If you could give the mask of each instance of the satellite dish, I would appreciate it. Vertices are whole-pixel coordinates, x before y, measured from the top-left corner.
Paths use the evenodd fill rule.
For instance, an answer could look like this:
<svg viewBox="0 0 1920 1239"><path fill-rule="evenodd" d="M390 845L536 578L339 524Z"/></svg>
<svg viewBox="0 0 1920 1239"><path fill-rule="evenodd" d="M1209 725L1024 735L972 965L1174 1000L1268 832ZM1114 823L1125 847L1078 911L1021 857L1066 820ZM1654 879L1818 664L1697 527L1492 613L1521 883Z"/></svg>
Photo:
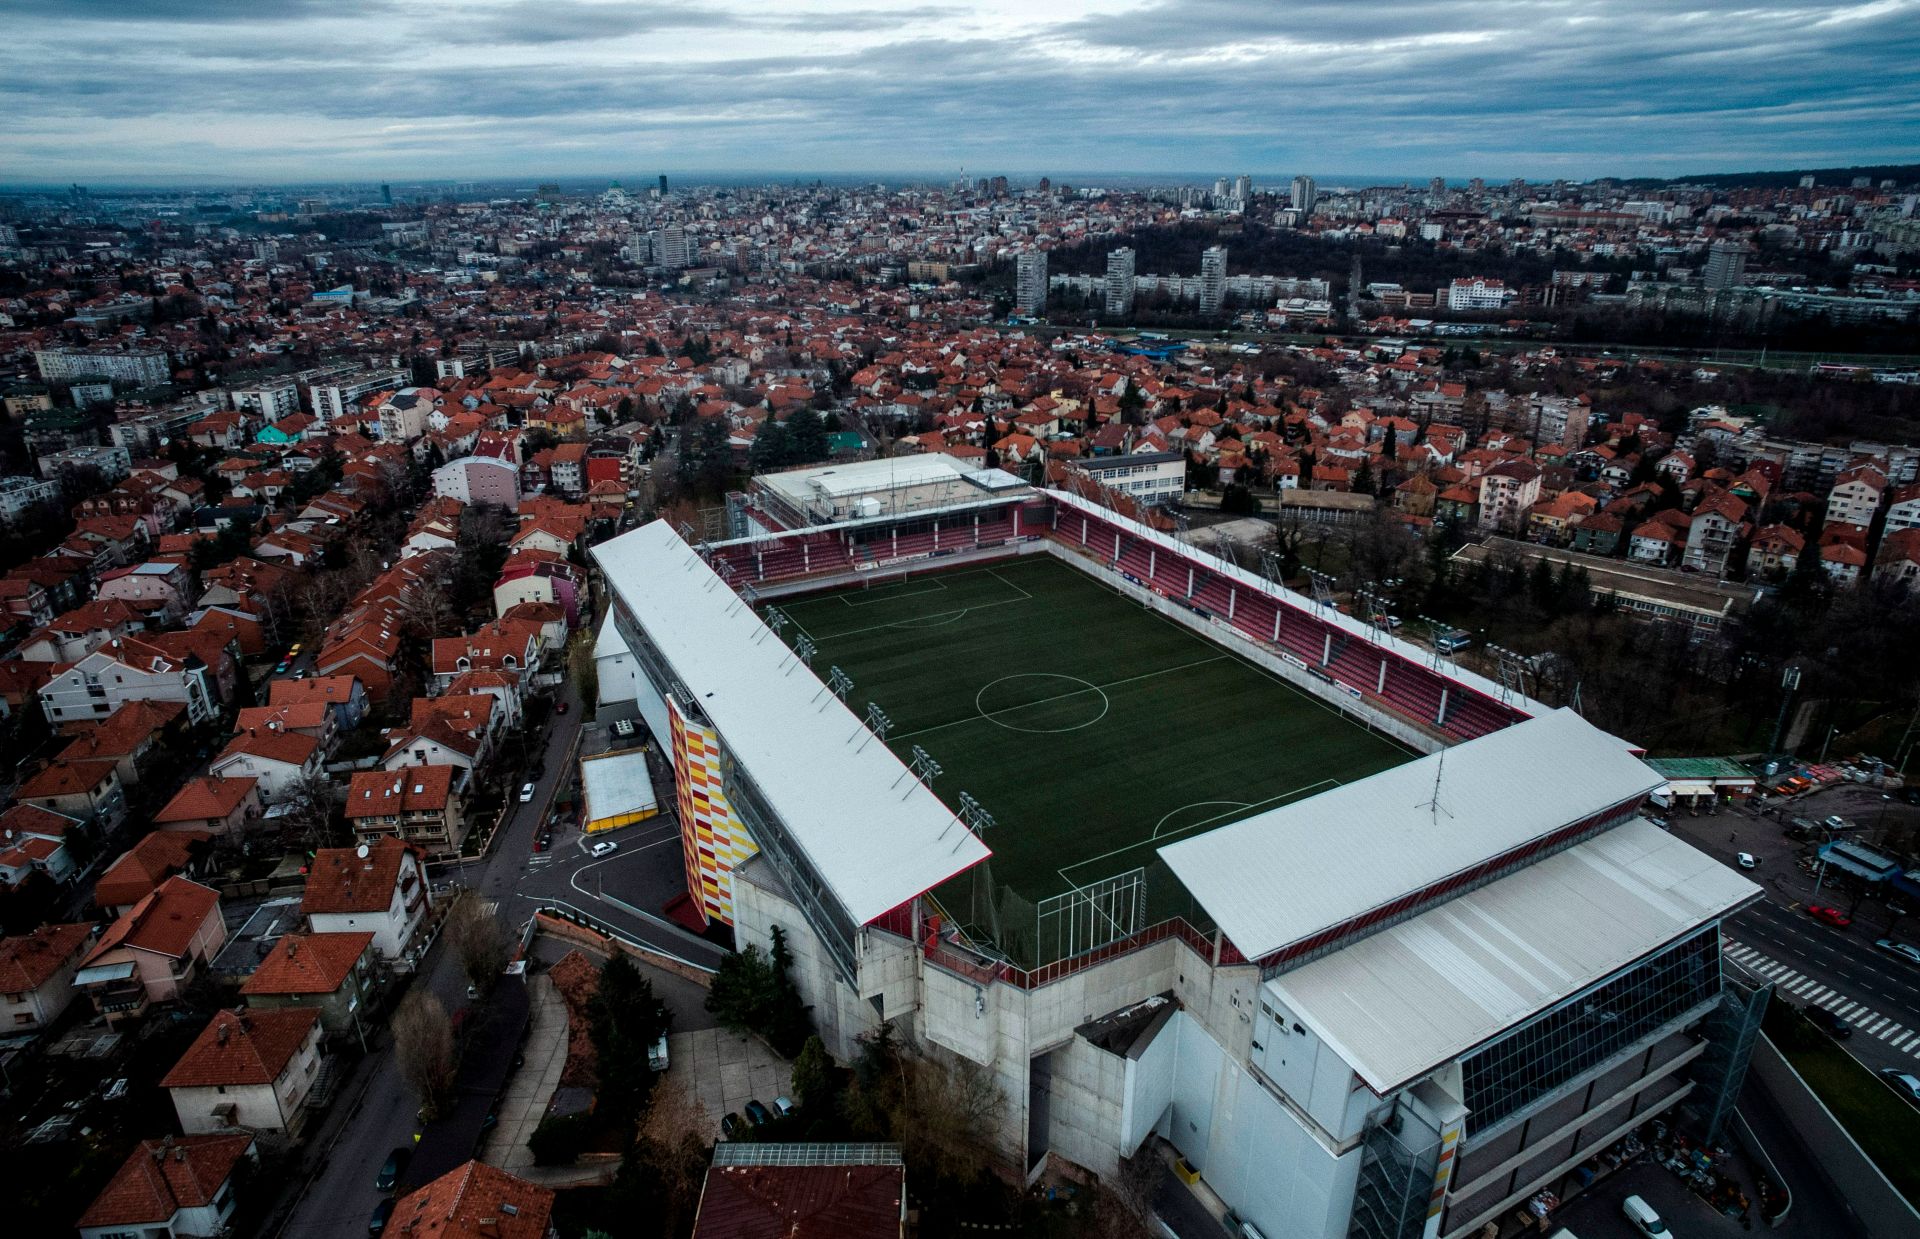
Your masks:
<svg viewBox="0 0 1920 1239"><path fill-rule="evenodd" d="M356 847L356 855L361 859L366 859L370 854L370 847L364 842Z"/></svg>

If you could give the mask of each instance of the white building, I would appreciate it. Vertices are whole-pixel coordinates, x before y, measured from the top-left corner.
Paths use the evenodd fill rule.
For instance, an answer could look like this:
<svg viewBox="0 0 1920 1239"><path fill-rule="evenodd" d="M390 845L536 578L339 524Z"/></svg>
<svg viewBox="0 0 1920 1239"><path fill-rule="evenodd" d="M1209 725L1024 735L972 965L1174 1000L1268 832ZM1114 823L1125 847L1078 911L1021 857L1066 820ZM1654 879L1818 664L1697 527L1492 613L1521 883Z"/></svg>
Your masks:
<svg viewBox="0 0 1920 1239"><path fill-rule="evenodd" d="M982 501L1026 488L1026 484L1004 471L982 469L940 452L757 475L751 480L748 502L780 527L791 528L949 508L971 501Z"/></svg>
<svg viewBox="0 0 1920 1239"><path fill-rule="evenodd" d="M1109 318L1122 318L1132 315L1135 289L1135 250L1122 246L1108 253L1104 286L1104 312Z"/></svg>
<svg viewBox="0 0 1920 1239"><path fill-rule="evenodd" d="M1019 314L1038 315L1044 311L1048 288L1048 257L1045 251L1035 250L1021 253L1016 260L1015 309Z"/></svg>
<svg viewBox="0 0 1920 1239"><path fill-rule="evenodd" d="M389 961L403 958L429 914L430 902L420 849L386 835L378 840L351 848L320 849L311 864L300 909L313 933L373 932L373 948Z"/></svg>
<svg viewBox="0 0 1920 1239"><path fill-rule="evenodd" d="M520 496L519 469L514 463L499 456L478 454L461 457L447 463L433 471L434 494L456 499L463 504L481 502L497 504L509 510L517 508Z"/></svg>
<svg viewBox="0 0 1920 1239"><path fill-rule="evenodd" d="M1227 279L1227 250L1220 246L1213 246L1202 252L1200 280L1201 284L1199 299L1201 313L1209 315L1217 314L1224 308Z"/></svg>
<svg viewBox="0 0 1920 1239"><path fill-rule="evenodd" d="M168 382L172 374L166 352L156 349L111 350L107 349L57 348L36 351L35 358L42 379L47 382L68 383L92 379L123 383L138 387L156 386Z"/></svg>
<svg viewBox="0 0 1920 1239"><path fill-rule="evenodd" d="M1502 281L1479 277L1454 279L1446 290L1446 307L1454 311L1496 311L1505 307L1512 295Z"/></svg>
<svg viewBox="0 0 1920 1239"><path fill-rule="evenodd" d="M375 392L397 389L409 384L408 372L398 369L377 369L316 383L309 388L315 417L323 423L347 420L357 415L360 400Z"/></svg>
<svg viewBox="0 0 1920 1239"><path fill-rule="evenodd" d="M1107 488L1123 492L1145 506L1157 506L1180 500L1185 491L1186 465L1185 456L1177 451L1083 458L1073 463L1074 468Z"/></svg>
<svg viewBox="0 0 1920 1239"><path fill-rule="evenodd" d="M130 701L177 701L186 705L189 724L210 722L219 710L209 667L201 663L176 661L148 644L129 638L100 647L57 675L39 690L41 706L56 729L77 721L106 718Z"/></svg>
<svg viewBox="0 0 1920 1239"><path fill-rule="evenodd" d="M1291 179L1290 196L1293 208L1302 213L1303 219L1311 214L1317 200L1317 188L1314 180L1311 176L1300 175Z"/></svg>
<svg viewBox="0 0 1920 1239"><path fill-rule="evenodd" d="M34 514L45 505L58 503L61 497L60 484L54 480L42 480L27 476L10 476L0 479L0 521L10 525L17 523L23 517Z"/></svg>
<svg viewBox="0 0 1920 1239"><path fill-rule="evenodd" d="M229 398L233 408L253 414L269 424L299 411L299 392L297 383L291 376L264 381L252 386L229 389Z"/></svg>
<svg viewBox="0 0 1920 1239"><path fill-rule="evenodd" d="M160 1083L169 1093L183 1132L189 1135L225 1134L237 1130L298 1133L307 1118L306 1105L321 1068L321 1013L317 1006L227 1010L218 1012Z"/></svg>

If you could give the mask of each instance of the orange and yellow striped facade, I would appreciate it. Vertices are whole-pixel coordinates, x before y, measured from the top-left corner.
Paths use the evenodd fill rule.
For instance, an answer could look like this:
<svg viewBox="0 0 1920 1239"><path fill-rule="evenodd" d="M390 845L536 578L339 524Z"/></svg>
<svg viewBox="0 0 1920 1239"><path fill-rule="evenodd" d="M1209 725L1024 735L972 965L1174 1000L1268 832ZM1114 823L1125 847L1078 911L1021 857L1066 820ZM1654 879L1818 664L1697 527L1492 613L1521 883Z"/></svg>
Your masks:
<svg viewBox="0 0 1920 1239"><path fill-rule="evenodd" d="M714 730L683 716L673 698L666 698L672 735L672 756L688 890L704 919L733 926L732 870L754 854L758 850L741 823L733 815L723 792L720 743Z"/></svg>

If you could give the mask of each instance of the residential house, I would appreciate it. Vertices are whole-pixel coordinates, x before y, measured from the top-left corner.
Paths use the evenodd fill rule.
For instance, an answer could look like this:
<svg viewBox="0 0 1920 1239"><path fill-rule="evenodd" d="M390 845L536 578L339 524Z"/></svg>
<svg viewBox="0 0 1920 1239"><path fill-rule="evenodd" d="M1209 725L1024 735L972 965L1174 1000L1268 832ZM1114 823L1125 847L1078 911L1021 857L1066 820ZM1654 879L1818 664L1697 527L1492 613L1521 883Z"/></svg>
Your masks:
<svg viewBox="0 0 1920 1239"><path fill-rule="evenodd" d="M1764 527L1754 534L1749 545L1746 564L1750 575L1760 576L1790 573L1804 547L1805 538L1799 532L1787 526L1777 524Z"/></svg>
<svg viewBox="0 0 1920 1239"><path fill-rule="evenodd" d="M185 563L154 562L150 561L110 571L102 576L97 593L97 599L122 601L146 616L154 627L179 623L191 606L191 571Z"/></svg>
<svg viewBox="0 0 1920 1239"><path fill-rule="evenodd" d="M364 842L371 843L385 835L422 848L429 855L457 855L465 832L464 802L471 771L452 765L426 765L355 773L350 784L345 811L350 827Z"/></svg>
<svg viewBox="0 0 1920 1239"><path fill-rule="evenodd" d="M1920 483L1913 483L1897 489L1889 496L1885 529L1888 534L1908 529L1920 528Z"/></svg>
<svg viewBox="0 0 1920 1239"><path fill-rule="evenodd" d="M77 1222L80 1239L214 1239L228 1234L236 1205L236 1184L246 1167L258 1163L257 1145L252 1134L242 1133L143 1140Z"/></svg>
<svg viewBox="0 0 1920 1239"><path fill-rule="evenodd" d="M1691 518L1675 508L1662 512L1634 528L1629 540L1629 559L1662 567L1671 567L1679 562L1687 544L1687 527Z"/></svg>
<svg viewBox="0 0 1920 1239"><path fill-rule="evenodd" d="M399 1199L386 1226L387 1239L555 1239L557 1234L552 1215L556 1192L474 1159Z"/></svg>
<svg viewBox="0 0 1920 1239"><path fill-rule="evenodd" d="M374 932L374 949L387 960L401 960L428 916L430 902L421 850L387 836L354 848L319 849L311 863L301 908L312 932Z"/></svg>
<svg viewBox="0 0 1920 1239"><path fill-rule="evenodd" d="M251 1010L310 1009L319 1011L322 1028L327 1035L361 1038L365 1033L375 986L374 934L370 931L338 933L287 933L276 940L240 989Z"/></svg>
<svg viewBox="0 0 1920 1239"><path fill-rule="evenodd" d="M298 1134L308 1118L307 1105L322 1067L320 1012L315 1008L221 1010L215 1015L159 1083L169 1093L182 1130L190 1136L219 1134L238 1129Z"/></svg>
<svg viewBox="0 0 1920 1239"><path fill-rule="evenodd" d="M114 917L126 912L170 877L180 875L195 878L203 875L209 864L211 833L204 830L157 830L143 837L102 873L95 883L94 901L102 909Z"/></svg>
<svg viewBox="0 0 1920 1239"><path fill-rule="evenodd" d="M520 549L509 555L493 588L495 614L503 617L516 606L527 603L540 603L558 606L564 613L569 628L578 626L585 601L585 571L567 559L536 550Z"/></svg>
<svg viewBox="0 0 1920 1239"><path fill-rule="evenodd" d="M150 1004L170 1002L200 975L227 939L217 891L174 875L111 924L100 937L75 980L111 1024L141 1015Z"/></svg>
<svg viewBox="0 0 1920 1239"><path fill-rule="evenodd" d="M95 826L104 831L114 830L125 816L126 801L115 763L110 760L69 761L64 758L57 759L20 784L14 795L19 804L34 805Z"/></svg>
<svg viewBox="0 0 1920 1239"><path fill-rule="evenodd" d="M1828 526L1841 525L1864 530L1870 526L1887 489L1887 477L1876 465L1859 464L1845 470L1838 475L1828 497L1825 522Z"/></svg>
<svg viewBox="0 0 1920 1239"><path fill-rule="evenodd" d="M1859 583L1867 568L1867 555L1864 549L1850 541L1834 540L1818 548L1822 565L1831 583L1838 587L1851 587Z"/></svg>
<svg viewBox="0 0 1920 1239"><path fill-rule="evenodd" d="M26 934L0 938L0 1038L40 1032L58 1020L74 998L74 979L92 945L95 925L81 923L43 925Z"/></svg>
<svg viewBox="0 0 1920 1239"><path fill-rule="evenodd" d="M359 680L350 675L334 676L315 676L300 680L276 679L269 684L269 704L276 707L287 707L315 702L325 702L335 713L337 733L357 728L369 709L366 690Z"/></svg>
<svg viewBox="0 0 1920 1239"><path fill-rule="evenodd" d="M38 693L48 720L57 728L74 721L106 717L131 701L171 701L185 704L189 726L213 720L219 714L217 671L196 655L176 658L154 644L131 637L109 643L57 672Z"/></svg>
<svg viewBox="0 0 1920 1239"><path fill-rule="evenodd" d="M1570 523L1570 538L1573 549L1600 555L1613 555L1618 548L1625 529L1625 522L1616 513L1601 511L1577 518Z"/></svg>
<svg viewBox="0 0 1920 1239"><path fill-rule="evenodd" d="M205 832L212 835L225 836L246 831L260 820L264 812L259 778L250 776L228 777L208 775L192 778L154 817L154 826L161 831Z"/></svg>
<svg viewBox="0 0 1920 1239"><path fill-rule="evenodd" d="M1521 532L1529 510L1539 499L1541 484L1541 469L1530 461L1508 460L1487 470L1479 479L1478 524L1482 529Z"/></svg>
<svg viewBox="0 0 1920 1239"><path fill-rule="evenodd" d="M55 883L65 883L76 877L82 867L69 844L86 842L86 826L82 821L66 814L31 804L17 803L0 813L0 883L15 890L37 875Z"/></svg>
<svg viewBox="0 0 1920 1239"><path fill-rule="evenodd" d="M249 777L258 779L258 789L262 799L270 805L288 797L304 780L321 776L325 755L319 741L310 735L269 729L254 728L235 735L209 766L210 773L226 778Z"/></svg>
<svg viewBox="0 0 1920 1239"><path fill-rule="evenodd" d="M1729 566L1736 544L1752 529L1746 519L1747 507L1746 502L1727 492L1721 492L1703 499L1693 510L1687 530L1687 541L1682 566L1695 571L1723 574Z"/></svg>
<svg viewBox="0 0 1920 1239"><path fill-rule="evenodd" d="M1904 593L1912 593L1920 583L1920 528L1909 527L1887 533L1879 549L1872 575L1875 585L1884 585Z"/></svg>

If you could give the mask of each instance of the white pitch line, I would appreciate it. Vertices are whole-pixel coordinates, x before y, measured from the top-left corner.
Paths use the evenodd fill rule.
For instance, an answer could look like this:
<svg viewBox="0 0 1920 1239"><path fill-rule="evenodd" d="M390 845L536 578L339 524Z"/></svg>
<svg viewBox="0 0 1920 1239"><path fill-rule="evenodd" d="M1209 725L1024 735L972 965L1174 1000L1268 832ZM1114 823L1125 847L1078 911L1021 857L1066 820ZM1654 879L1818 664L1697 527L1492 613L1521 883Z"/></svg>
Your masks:
<svg viewBox="0 0 1920 1239"><path fill-rule="evenodd" d="M1094 685L985 713L976 712L958 719L909 732L888 736L892 743L975 721L991 721L990 715L1025 709L1085 694L1092 691L1104 692L1109 689L1219 661L1231 661L1232 656L1224 654L1190 663L1146 673L1103 684ZM1057 673L1033 673L1051 675Z"/></svg>

